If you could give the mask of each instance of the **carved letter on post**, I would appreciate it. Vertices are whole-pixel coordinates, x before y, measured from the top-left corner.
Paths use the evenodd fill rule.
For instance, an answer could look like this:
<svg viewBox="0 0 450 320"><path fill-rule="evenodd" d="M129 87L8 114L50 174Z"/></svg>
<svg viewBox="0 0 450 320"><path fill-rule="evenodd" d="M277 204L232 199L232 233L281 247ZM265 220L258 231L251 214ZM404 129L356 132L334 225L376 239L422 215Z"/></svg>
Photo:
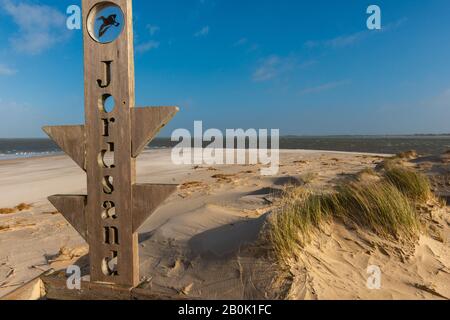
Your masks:
<svg viewBox="0 0 450 320"><path fill-rule="evenodd" d="M104 88L108 87L111 81L111 63L114 61L102 61L105 65L106 71L105 69L105 74L106 80L104 85L103 82L101 79L96 80L99 86L99 87Z"/></svg>
<svg viewBox="0 0 450 320"><path fill-rule="evenodd" d="M84 43L85 107L86 124L82 126L48 127L43 129L87 174L87 196L68 196L60 195L49 197L50 201L64 216L89 244L90 270L90 282L105 283L129 287L138 286L139 276L138 245L137 230L142 224L171 193L175 191L177 185L140 185L135 183L135 164L136 158L161 129L178 111L178 107L157 107L135 108L132 6L131 0L82 0L84 28L83 33ZM106 106L107 99L112 99L114 103L112 110Z"/></svg>

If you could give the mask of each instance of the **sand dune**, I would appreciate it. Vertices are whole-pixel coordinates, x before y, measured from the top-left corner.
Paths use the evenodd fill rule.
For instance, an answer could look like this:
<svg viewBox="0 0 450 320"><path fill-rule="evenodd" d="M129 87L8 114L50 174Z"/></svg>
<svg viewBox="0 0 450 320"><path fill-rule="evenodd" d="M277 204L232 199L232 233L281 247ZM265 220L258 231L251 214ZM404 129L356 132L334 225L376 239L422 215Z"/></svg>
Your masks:
<svg viewBox="0 0 450 320"><path fill-rule="evenodd" d="M291 265L288 273L278 265L272 254L267 240L266 227L281 189L287 184L301 185L309 180L311 188L320 190L368 167L374 167L384 158L379 155L309 151L282 151L280 173L274 177L259 176L259 165L247 166L243 165L211 167L207 166L175 166L171 164L169 150L144 152L138 163L139 183L178 183L182 186L150 217L139 231L142 288L171 292L187 298L227 299L441 299L450 297L450 266L449 233L450 222L448 208L433 213L429 221L442 237L433 237L424 231L417 243L401 243L384 240L364 230L349 227L335 221L324 227ZM76 261L85 263L86 244L45 199L49 195L57 193L84 193L85 175L65 156L47 158L12 160L0 162L0 207L13 207L22 202L33 204L32 209L8 215L0 215L0 296L9 292L46 269L61 268ZM379 265L382 271L382 286L380 290L369 290L366 285L368 265Z"/></svg>

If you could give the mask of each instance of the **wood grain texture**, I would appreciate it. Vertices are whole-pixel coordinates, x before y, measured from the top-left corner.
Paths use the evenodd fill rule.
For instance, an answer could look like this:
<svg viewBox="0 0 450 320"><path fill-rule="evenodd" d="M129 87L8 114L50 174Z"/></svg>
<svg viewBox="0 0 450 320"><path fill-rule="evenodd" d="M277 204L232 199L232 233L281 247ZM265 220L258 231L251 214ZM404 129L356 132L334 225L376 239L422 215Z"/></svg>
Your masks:
<svg viewBox="0 0 450 320"><path fill-rule="evenodd" d="M78 164L78 166L84 170L86 169L85 138L85 132L84 125L79 125L75 126L47 126L42 129L58 146Z"/></svg>
<svg viewBox="0 0 450 320"><path fill-rule="evenodd" d="M63 272L59 272L51 275L41 277L44 286L45 296L46 299L55 300L131 300L131 287L121 286L111 284L83 281L80 290L69 290L67 287L67 279Z"/></svg>
<svg viewBox="0 0 450 320"><path fill-rule="evenodd" d="M137 229L177 187L172 185L135 185L136 177L136 157L155 136L159 131L178 111L178 107L135 108L135 95L132 4L132 0L82 0L84 57L85 109L85 126L61 126L43 128L49 136L86 171L88 196L53 196L48 199L89 243L90 288L99 288L105 290L107 284L115 288L130 288L139 284L138 240ZM119 24L107 28L123 27L122 33L113 41L108 43L100 43L89 33L98 31L93 23L99 19L94 15L112 4L118 6L122 12L124 20ZM111 98L115 101L112 110L106 107L105 100ZM62 290L55 287L51 296Z"/></svg>
<svg viewBox="0 0 450 320"><path fill-rule="evenodd" d="M143 184L135 184L133 187L133 232L137 232L138 229L151 215L172 193L176 191L178 185L173 185L165 184L167 185Z"/></svg>
<svg viewBox="0 0 450 320"><path fill-rule="evenodd" d="M86 124L87 154L86 162L87 172L87 188L88 192L87 217L90 251L90 276L92 282L112 283L117 285L132 286L137 285L139 280L138 247L137 234L132 232L132 186L135 181L135 161L131 156L131 110L135 104L133 41L132 14L132 2L128 0L110 0L109 3L115 4L120 7L124 15L123 30L120 36L112 42L104 44L97 42L90 37L86 24L83 31L84 35L85 112ZM109 142L114 144L114 168L106 167L99 163L99 156L102 150L107 150ZM113 203L115 207L116 219L106 219L102 217L104 203ZM83 21L87 21L89 13L95 5L102 2L97 0L83 0ZM115 102L115 108L109 113L102 108L102 98L106 95L111 95ZM107 87L98 85L98 80L104 80L106 67L105 61L110 61L110 81ZM105 228L110 228L117 235L117 241L105 241ZM117 264L110 270L105 270L105 263L116 259ZM112 191L109 187L105 189L105 181L111 179Z"/></svg>
<svg viewBox="0 0 450 320"><path fill-rule="evenodd" d="M85 210L87 201L87 197L83 195L56 195L48 197L48 199L52 204L77 231L86 241L88 239L87 232L87 228L85 216Z"/></svg>
<svg viewBox="0 0 450 320"><path fill-rule="evenodd" d="M120 286L111 284L82 281L80 290L69 290L66 283L67 278L63 271L41 276L41 280L43 284L44 298L54 300L187 300L187 297L175 290L151 289L132 288L124 286Z"/></svg>
<svg viewBox="0 0 450 320"><path fill-rule="evenodd" d="M176 114L180 109L177 107L147 107L143 108L134 108L132 111L132 156L136 158L153 139L158 133Z"/></svg>

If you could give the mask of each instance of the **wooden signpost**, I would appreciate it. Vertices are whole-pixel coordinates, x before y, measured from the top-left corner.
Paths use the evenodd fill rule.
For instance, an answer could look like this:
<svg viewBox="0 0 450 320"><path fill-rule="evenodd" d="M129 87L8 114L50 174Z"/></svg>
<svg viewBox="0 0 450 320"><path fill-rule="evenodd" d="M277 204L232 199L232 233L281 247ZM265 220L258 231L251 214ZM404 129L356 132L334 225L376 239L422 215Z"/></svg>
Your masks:
<svg viewBox="0 0 450 320"><path fill-rule="evenodd" d="M90 273L90 282L97 284L110 284L130 288L137 286L139 282L138 229L143 223L166 198L176 190L176 185L135 184L136 158L159 131L178 111L178 107L157 107L135 108L132 0L82 0L84 49L85 111L86 125L45 127L44 131L87 173L87 195L57 195L49 197L49 201L62 213L67 220L83 237L89 245Z"/></svg>

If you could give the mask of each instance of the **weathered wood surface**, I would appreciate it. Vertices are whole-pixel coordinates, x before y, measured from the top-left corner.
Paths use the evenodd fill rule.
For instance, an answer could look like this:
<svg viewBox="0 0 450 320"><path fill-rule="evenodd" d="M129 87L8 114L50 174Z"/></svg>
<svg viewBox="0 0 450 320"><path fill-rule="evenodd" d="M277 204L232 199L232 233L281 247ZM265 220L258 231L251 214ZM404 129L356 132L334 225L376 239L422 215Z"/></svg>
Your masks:
<svg viewBox="0 0 450 320"><path fill-rule="evenodd" d="M85 149L85 130L83 125L78 125L76 126L48 126L43 128L44 132L68 155L78 164L78 166L84 170L86 169L86 165L85 158L86 160Z"/></svg>
<svg viewBox="0 0 450 320"><path fill-rule="evenodd" d="M113 0L112 2L122 9L124 17L124 28L120 36L113 42L102 44L92 39L87 28L84 28L84 67L85 97L87 184L88 195L87 210L87 221L90 250L90 271L91 281L111 283L118 285L137 285L139 280L137 234L132 232L132 186L135 182L135 159L131 157L131 110L135 105L133 51L132 5L129 0ZM99 163L99 155L102 150L110 150L113 144L114 164L109 166ZM99 0L83 0L83 21L88 21L88 15ZM115 103L114 109L108 113L103 107L104 99L110 95ZM105 206L114 206L116 218L102 217ZM109 79L105 79L105 74L109 74ZM105 236L111 236L108 240Z"/></svg>
<svg viewBox="0 0 450 320"><path fill-rule="evenodd" d="M45 299L54 300L130 300L131 294L131 287L127 287L110 284L105 283L105 284L83 281L80 290L71 290L67 288L66 279L63 273L58 273L58 274L47 276L41 278L44 285Z"/></svg>
<svg viewBox="0 0 450 320"><path fill-rule="evenodd" d="M175 291L151 290L114 285L105 283L97 283L86 281L81 282L81 290L71 290L67 288L65 272L58 272L53 274L42 276L41 278L43 285L44 293L43 298L53 300L186 300L187 298L183 295Z"/></svg>
<svg viewBox="0 0 450 320"><path fill-rule="evenodd" d="M132 153L133 157L137 157L143 150L153 139L157 134L175 115L180 110L176 107L148 107L144 108L134 108L132 111Z"/></svg>
<svg viewBox="0 0 450 320"><path fill-rule="evenodd" d="M169 185L135 184L133 187L133 224L132 228L133 232L137 232L138 229L153 212L177 189L177 185Z"/></svg>
<svg viewBox="0 0 450 320"><path fill-rule="evenodd" d="M65 218L86 241L88 239L87 234L87 227L85 214L85 210L87 199L87 197L83 195L65 196L67 195L57 195L51 196L48 199L52 204Z"/></svg>
<svg viewBox="0 0 450 320"><path fill-rule="evenodd" d="M89 244L90 274L90 288L97 288L96 284L101 283L100 288L105 288L104 284L108 283L115 287L133 287L138 285L139 276L138 243L137 229L177 187L172 185L135 185L136 158L145 147L178 111L178 107L135 108L132 0L82 0L84 52L85 113L85 126L47 127L43 128L52 139L87 172L87 196L53 196L48 198ZM117 5L123 13L122 32L114 41L100 44L90 32L96 32L92 23L96 21L95 13L110 5ZM108 98L114 99L114 109L106 108L105 103Z"/></svg>

